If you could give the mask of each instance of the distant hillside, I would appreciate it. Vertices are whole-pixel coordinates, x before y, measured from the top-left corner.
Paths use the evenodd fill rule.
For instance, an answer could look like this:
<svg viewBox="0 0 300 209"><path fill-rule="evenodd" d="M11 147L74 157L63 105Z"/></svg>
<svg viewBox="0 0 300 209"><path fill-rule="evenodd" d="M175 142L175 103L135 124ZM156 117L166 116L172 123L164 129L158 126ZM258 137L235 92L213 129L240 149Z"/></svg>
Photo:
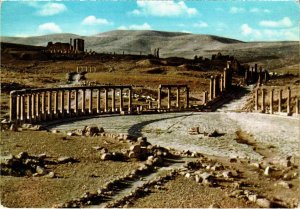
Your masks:
<svg viewBox="0 0 300 209"><path fill-rule="evenodd" d="M243 42L238 40L210 35L204 35L173 32L151 31L116 30L89 36L80 36L73 34L56 34L23 38L17 37L2 37L2 42L14 43L38 46L46 46L48 41L59 42L69 42L70 38L83 38L85 41L85 48L93 50L97 52L116 53L123 53L140 54L151 54L155 48L160 48L160 53L161 57L168 57L175 56L179 57L192 58L196 55L210 58L212 54L219 52L235 56L240 60L244 62L257 62L270 67L281 67L299 63L299 46L298 42L289 41L275 42Z"/></svg>

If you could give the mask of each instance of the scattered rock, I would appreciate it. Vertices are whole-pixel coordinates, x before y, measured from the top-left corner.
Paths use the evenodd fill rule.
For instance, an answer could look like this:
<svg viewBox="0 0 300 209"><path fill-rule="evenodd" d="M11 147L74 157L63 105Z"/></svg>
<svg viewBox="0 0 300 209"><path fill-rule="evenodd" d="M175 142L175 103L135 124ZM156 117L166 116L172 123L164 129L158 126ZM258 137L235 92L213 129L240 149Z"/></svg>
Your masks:
<svg viewBox="0 0 300 209"><path fill-rule="evenodd" d="M77 135L73 132L67 132L67 136L74 136Z"/></svg>
<svg viewBox="0 0 300 209"><path fill-rule="evenodd" d="M214 203L212 204L207 208L221 208L218 204Z"/></svg>
<svg viewBox="0 0 300 209"><path fill-rule="evenodd" d="M258 198L256 201L256 203L259 207L264 208L271 208L271 202L265 198Z"/></svg>
<svg viewBox="0 0 300 209"><path fill-rule="evenodd" d="M269 166L267 166L264 172L265 177L266 176L269 176L271 171L271 167Z"/></svg>
<svg viewBox="0 0 300 209"><path fill-rule="evenodd" d="M17 159L25 159L29 157L27 156L29 156L27 152L21 152L15 156Z"/></svg>
<svg viewBox="0 0 300 209"><path fill-rule="evenodd" d="M251 202L256 202L257 200L257 195L253 194L252 195L248 195L248 200Z"/></svg>
<svg viewBox="0 0 300 209"><path fill-rule="evenodd" d="M111 154L109 153L105 153L101 155L101 160L110 160L111 158Z"/></svg>
<svg viewBox="0 0 300 209"><path fill-rule="evenodd" d="M43 168L39 166L37 166L36 169L36 173L38 173L40 175L45 175L46 174L46 170Z"/></svg>
<svg viewBox="0 0 300 209"><path fill-rule="evenodd" d="M284 188L289 189L290 188L290 184L284 181L280 181L280 182L274 184L280 186Z"/></svg>
<svg viewBox="0 0 300 209"><path fill-rule="evenodd" d="M58 163L73 163L78 161L71 157L59 157L57 160Z"/></svg>
<svg viewBox="0 0 300 209"><path fill-rule="evenodd" d="M45 176L45 177L50 178L54 178L56 176L54 172L50 171L52 172L50 172L46 175Z"/></svg>

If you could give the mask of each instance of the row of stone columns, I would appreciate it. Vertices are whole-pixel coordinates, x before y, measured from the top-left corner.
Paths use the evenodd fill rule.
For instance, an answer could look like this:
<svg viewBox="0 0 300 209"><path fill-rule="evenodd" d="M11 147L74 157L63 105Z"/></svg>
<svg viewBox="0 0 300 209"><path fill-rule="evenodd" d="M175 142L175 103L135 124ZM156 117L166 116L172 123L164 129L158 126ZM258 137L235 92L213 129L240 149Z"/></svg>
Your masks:
<svg viewBox="0 0 300 209"><path fill-rule="evenodd" d="M77 73L82 72L96 72L96 67L90 66L77 66Z"/></svg>
<svg viewBox="0 0 300 209"><path fill-rule="evenodd" d="M266 106L265 102L266 98L265 97L266 89L261 88L257 88L255 91L255 107L254 107L256 111L260 111L265 112L266 110ZM292 108L291 103L291 90L288 86L287 90L286 107L286 112L289 116L290 115L292 114L291 109ZM269 108L270 114L273 114L274 112L274 89L270 89L269 93ZM278 93L278 113L283 112L283 104L282 99L283 101L282 94L283 90L279 88ZM299 114L299 98L296 98L295 106L295 110L296 114ZM261 93L261 100L260 109L259 107L259 90Z"/></svg>
<svg viewBox="0 0 300 209"><path fill-rule="evenodd" d="M180 90L183 89L184 89L186 94L185 99L185 104L184 108L189 108L189 88L185 85L159 85L158 92L158 101L157 99L158 110L162 109L162 98L161 93L162 95L162 89L165 88L167 89L167 109L171 109L172 108L171 103L171 90L175 88L176 90L176 108L181 108L180 99L181 101L180 94Z"/></svg>
<svg viewBox="0 0 300 209"><path fill-rule="evenodd" d="M231 71L229 66L228 64L227 68L224 68L224 72L223 75L211 76L210 78L209 95L209 99L210 101L217 97L223 92L229 89L231 85L232 80L231 75ZM203 93L203 104L206 104L208 101L208 92L206 91L204 92Z"/></svg>
<svg viewBox="0 0 300 209"><path fill-rule="evenodd" d="M99 114L103 112L117 112L115 92L118 89L120 93L119 98L120 103L118 112L124 111L123 93L123 89L128 90L128 112L131 112L132 106L132 90L131 86L102 86L104 87L82 88L54 89L43 89L32 91L12 91L10 94L10 121L31 122L51 119L62 118L66 116L92 114L97 113ZM101 90L104 90L104 111L101 110ZM111 102L111 110L109 110L109 102L108 93L110 89L112 93ZM95 90L96 92L96 108L94 112L93 98ZM81 98L81 110L79 113L79 104ZM88 109L86 109L86 100L88 100ZM88 98L86 95L87 91L89 94Z"/></svg>
<svg viewBox="0 0 300 209"><path fill-rule="evenodd" d="M268 71L264 69L261 67L260 67L258 72L258 67L256 63L253 68L253 66L248 69L245 70L244 82L248 85L249 84L258 83L258 85L260 85L264 82L267 82L269 79L269 75Z"/></svg>

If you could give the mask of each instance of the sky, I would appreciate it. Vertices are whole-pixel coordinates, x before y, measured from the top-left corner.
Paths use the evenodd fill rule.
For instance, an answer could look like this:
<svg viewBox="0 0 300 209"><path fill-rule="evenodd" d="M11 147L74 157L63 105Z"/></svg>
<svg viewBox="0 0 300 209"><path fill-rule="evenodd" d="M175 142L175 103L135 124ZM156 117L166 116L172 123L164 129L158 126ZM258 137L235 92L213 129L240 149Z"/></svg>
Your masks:
<svg viewBox="0 0 300 209"><path fill-rule="evenodd" d="M154 30L216 35L246 41L260 41L299 40L299 29L300 11L299 2L290 0L284 1L241 1L191 0L187 1L165 0L161 1L155 0L136 0L68 1L10 1L4 0L1 4L1 36L18 36L22 37L35 36L56 33L72 33L87 36L113 30Z"/></svg>

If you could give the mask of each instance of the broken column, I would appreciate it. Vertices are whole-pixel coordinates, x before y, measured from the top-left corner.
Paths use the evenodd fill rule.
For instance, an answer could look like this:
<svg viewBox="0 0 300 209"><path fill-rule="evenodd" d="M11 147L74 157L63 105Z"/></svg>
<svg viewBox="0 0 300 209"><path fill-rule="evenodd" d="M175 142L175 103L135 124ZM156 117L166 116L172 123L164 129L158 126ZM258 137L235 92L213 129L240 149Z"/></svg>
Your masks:
<svg viewBox="0 0 300 209"><path fill-rule="evenodd" d="M273 114L273 97L274 89L271 89L270 92L270 102L269 100L270 104L270 114Z"/></svg>

